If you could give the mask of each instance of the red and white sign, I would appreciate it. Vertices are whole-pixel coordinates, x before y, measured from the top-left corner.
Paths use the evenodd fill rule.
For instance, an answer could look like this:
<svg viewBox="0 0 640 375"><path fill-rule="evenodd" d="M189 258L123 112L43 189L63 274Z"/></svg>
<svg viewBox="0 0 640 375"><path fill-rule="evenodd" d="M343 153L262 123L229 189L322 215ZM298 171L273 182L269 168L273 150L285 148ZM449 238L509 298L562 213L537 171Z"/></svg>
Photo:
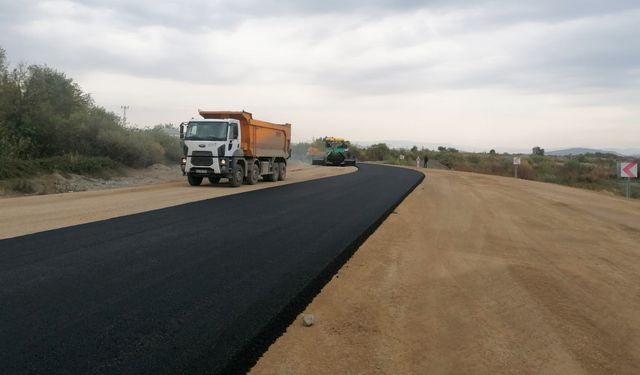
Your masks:
<svg viewBox="0 0 640 375"><path fill-rule="evenodd" d="M621 177L632 178L637 178L638 176L638 163L634 161L635 162L632 162L620 163L620 173Z"/></svg>

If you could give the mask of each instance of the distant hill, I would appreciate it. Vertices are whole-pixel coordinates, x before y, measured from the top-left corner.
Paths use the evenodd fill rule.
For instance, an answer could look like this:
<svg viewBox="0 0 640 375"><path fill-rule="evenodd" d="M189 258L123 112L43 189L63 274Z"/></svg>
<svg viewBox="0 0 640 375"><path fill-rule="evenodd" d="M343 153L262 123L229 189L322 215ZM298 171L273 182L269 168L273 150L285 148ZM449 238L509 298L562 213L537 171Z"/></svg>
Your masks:
<svg viewBox="0 0 640 375"><path fill-rule="evenodd" d="M544 154L551 156L557 156L580 155L585 154L604 153L608 153L610 154L621 155L617 152L608 150L604 150L585 148L571 148L567 149L557 150L547 152Z"/></svg>

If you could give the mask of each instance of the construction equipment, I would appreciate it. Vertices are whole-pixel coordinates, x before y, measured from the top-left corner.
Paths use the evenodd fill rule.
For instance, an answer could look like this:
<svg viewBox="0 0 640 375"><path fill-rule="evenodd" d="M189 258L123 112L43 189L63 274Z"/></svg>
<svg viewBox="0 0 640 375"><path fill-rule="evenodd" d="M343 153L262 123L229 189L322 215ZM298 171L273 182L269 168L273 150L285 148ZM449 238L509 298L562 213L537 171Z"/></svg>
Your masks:
<svg viewBox="0 0 640 375"><path fill-rule="evenodd" d="M325 137L323 141L325 145L325 150L323 158L315 158L311 161L313 165L322 165L345 166L356 166L356 159L354 158L349 150L350 145L349 141L341 138L331 137Z"/></svg>
<svg viewBox="0 0 640 375"><path fill-rule="evenodd" d="M244 182L251 185L256 184L261 176L268 181L285 180L287 161L291 154L291 124L276 124L254 119L251 113L243 111L203 111L198 112L205 120L192 120L180 125L180 136L184 141L184 156L181 163L183 174L187 176L189 184L193 186L200 185L205 176L213 184L217 183L223 178L228 178L230 186L237 187Z"/></svg>

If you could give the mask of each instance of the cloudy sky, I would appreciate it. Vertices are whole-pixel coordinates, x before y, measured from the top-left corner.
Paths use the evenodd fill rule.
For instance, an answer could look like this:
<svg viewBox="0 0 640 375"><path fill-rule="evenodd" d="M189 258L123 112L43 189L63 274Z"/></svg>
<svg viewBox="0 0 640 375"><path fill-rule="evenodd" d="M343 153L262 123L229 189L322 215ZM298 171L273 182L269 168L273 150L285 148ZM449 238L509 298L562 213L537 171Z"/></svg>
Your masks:
<svg viewBox="0 0 640 375"><path fill-rule="evenodd" d="M0 43L14 64L21 61L48 65L70 75L105 108L119 113L121 104L130 106L129 121L142 127L159 123L178 123L197 115L197 109L252 111L257 119L294 123L294 140L306 140L315 136L334 135L360 141L405 140L453 144L474 149L529 149L536 144L548 149L577 146L601 148L640 148L640 2L636 0L539 0L535 1L405 0L312 1L308 0L194 0L178 2L145 0L30 1L0 0Z"/></svg>

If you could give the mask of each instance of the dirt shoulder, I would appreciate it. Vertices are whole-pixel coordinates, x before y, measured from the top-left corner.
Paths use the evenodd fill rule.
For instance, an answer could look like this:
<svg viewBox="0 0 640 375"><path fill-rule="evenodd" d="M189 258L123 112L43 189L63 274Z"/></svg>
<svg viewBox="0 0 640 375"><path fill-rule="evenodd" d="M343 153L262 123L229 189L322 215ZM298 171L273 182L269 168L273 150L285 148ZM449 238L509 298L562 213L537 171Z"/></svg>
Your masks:
<svg viewBox="0 0 640 375"><path fill-rule="evenodd" d="M177 205L190 202L310 180L354 172L358 169L352 167L336 168L294 164L289 166L287 180L278 182L261 182L252 186L246 185L236 188L232 188L223 183L213 186L203 182L203 186L195 187L189 186L179 170L171 171L171 178L147 176L129 178L124 184L132 187L100 189L88 191L46 195L28 196L0 199L0 239L7 238L95 221ZM168 180L174 182L161 182Z"/></svg>
<svg viewBox="0 0 640 375"><path fill-rule="evenodd" d="M573 188L478 174L429 170L425 180L364 244L305 310L316 316L317 324L306 329L299 319L280 337L252 370L251 374L512 374L640 374L640 202Z"/></svg>

